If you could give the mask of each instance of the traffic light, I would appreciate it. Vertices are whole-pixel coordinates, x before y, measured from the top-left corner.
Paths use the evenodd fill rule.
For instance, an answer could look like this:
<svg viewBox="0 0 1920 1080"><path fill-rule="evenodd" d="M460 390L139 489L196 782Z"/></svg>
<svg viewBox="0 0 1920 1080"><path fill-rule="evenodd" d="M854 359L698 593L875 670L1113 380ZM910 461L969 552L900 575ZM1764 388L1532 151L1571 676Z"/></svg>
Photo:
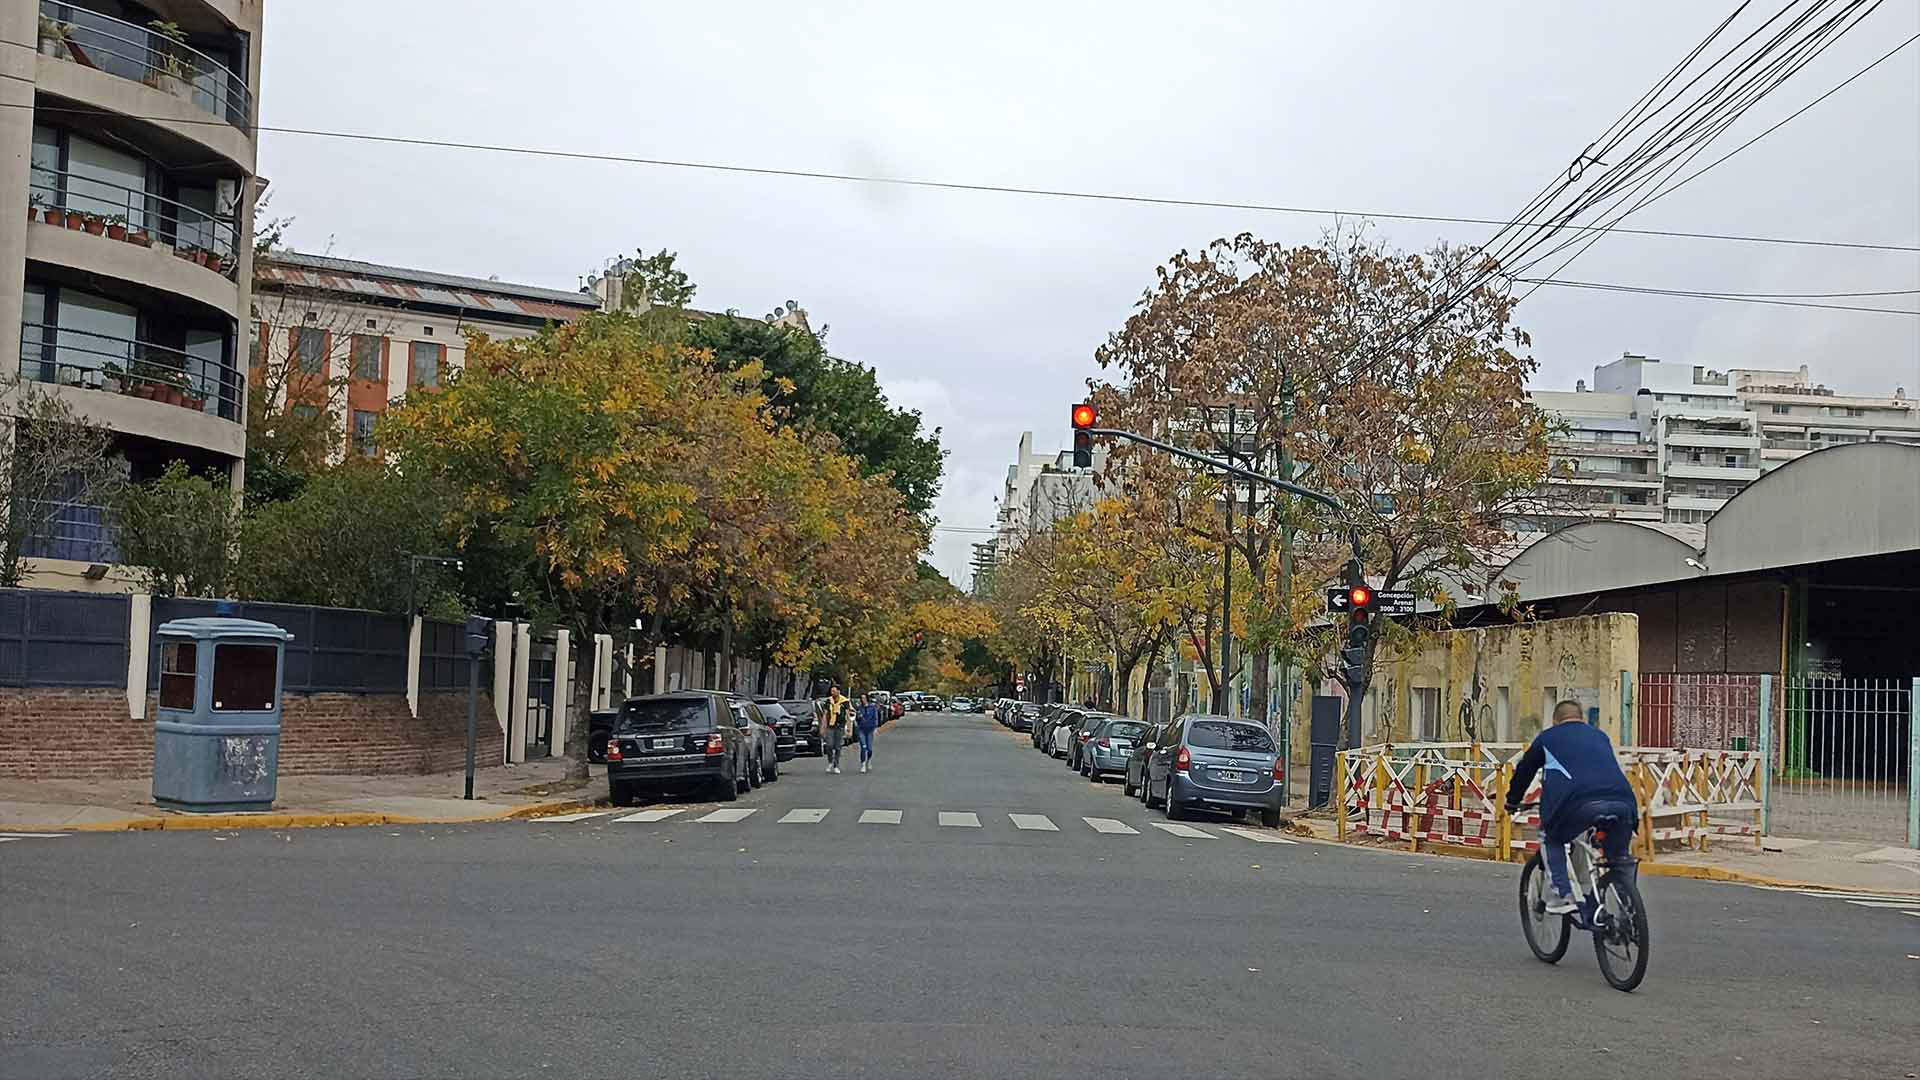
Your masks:
<svg viewBox="0 0 1920 1080"><path fill-rule="evenodd" d="M1079 467L1090 467L1092 463L1092 438L1091 429L1096 425L1098 418L1097 409L1090 403L1082 402L1073 406L1071 414L1071 423L1073 430L1073 438L1074 466Z"/></svg>
<svg viewBox="0 0 1920 1080"><path fill-rule="evenodd" d="M1354 625L1363 626L1368 622L1375 600L1374 594L1370 587L1364 584L1350 584L1347 589L1347 609Z"/></svg>

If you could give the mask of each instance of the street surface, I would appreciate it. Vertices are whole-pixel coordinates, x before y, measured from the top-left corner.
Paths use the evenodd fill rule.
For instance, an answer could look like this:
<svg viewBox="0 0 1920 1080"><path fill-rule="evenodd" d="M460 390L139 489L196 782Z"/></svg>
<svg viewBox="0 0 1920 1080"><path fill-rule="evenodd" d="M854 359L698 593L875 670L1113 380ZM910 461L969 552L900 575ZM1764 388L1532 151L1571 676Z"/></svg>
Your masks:
<svg viewBox="0 0 1920 1080"><path fill-rule="evenodd" d="M1343 848L1203 819L1178 836L1111 782L1096 788L981 715L912 714L880 732L876 772L827 775L819 758L783 764L781 779L727 806L674 801L602 814L461 826L81 834L0 842L0 1077L961 1077L1472 1076L1905 1077L1920 1069L1920 919L1901 909L1736 885L1644 877L1655 948L1646 985L1630 996L1606 987L1583 935L1556 968L1532 959L1517 924L1514 866Z"/></svg>

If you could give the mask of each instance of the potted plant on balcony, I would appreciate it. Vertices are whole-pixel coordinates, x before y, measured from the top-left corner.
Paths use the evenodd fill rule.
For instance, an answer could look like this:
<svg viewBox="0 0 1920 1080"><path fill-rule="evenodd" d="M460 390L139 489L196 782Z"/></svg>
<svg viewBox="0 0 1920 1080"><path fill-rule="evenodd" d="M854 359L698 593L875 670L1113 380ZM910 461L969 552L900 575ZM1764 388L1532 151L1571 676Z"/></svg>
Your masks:
<svg viewBox="0 0 1920 1080"><path fill-rule="evenodd" d="M221 270L223 260L219 253L210 249L201 249L199 253L199 261L207 268L216 272Z"/></svg>
<svg viewBox="0 0 1920 1080"><path fill-rule="evenodd" d="M176 23L156 19L148 22L148 28L159 41L151 43L148 69L143 79L148 85L177 97L189 98L188 67L177 50L185 46L185 33Z"/></svg>
<svg viewBox="0 0 1920 1080"><path fill-rule="evenodd" d="M41 196L36 193L30 195L26 213L29 224L40 216L43 200Z"/></svg>
<svg viewBox="0 0 1920 1080"><path fill-rule="evenodd" d="M102 380L101 389L110 393L130 393L126 370L116 362L109 361L100 369Z"/></svg>
<svg viewBox="0 0 1920 1080"><path fill-rule="evenodd" d="M151 245L151 237L143 226L128 223L126 241L146 248Z"/></svg>
<svg viewBox="0 0 1920 1080"><path fill-rule="evenodd" d="M43 207L43 215L46 223L57 226L65 225L66 213L64 208L49 203Z"/></svg>
<svg viewBox="0 0 1920 1080"><path fill-rule="evenodd" d="M82 215L84 230L91 235L99 236L104 234L108 220L102 215L91 212L87 212Z"/></svg>
<svg viewBox="0 0 1920 1080"><path fill-rule="evenodd" d="M67 40L71 25L42 14L39 18L39 33L38 37L39 51L48 56L63 59L71 58Z"/></svg>
<svg viewBox="0 0 1920 1080"><path fill-rule="evenodd" d="M126 217L119 215L110 215L105 218L105 227L106 235L111 239L118 241L125 241L128 234L128 227Z"/></svg>
<svg viewBox="0 0 1920 1080"><path fill-rule="evenodd" d="M71 230L81 230L85 228L85 214L69 207L65 212L65 226Z"/></svg>

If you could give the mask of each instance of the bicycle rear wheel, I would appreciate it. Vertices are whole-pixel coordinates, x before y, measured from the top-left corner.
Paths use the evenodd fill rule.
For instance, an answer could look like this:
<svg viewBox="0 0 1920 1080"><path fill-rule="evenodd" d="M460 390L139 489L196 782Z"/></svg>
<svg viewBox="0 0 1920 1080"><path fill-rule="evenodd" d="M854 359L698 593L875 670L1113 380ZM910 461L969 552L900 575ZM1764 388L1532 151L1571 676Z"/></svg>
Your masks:
<svg viewBox="0 0 1920 1080"><path fill-rule="evenodd" d="M1603 975L1612 987L1623 992L1631 992L1640 984L1646 972L1650 949L1649 931L1646 911L1636 884L1629 876L1610 871L1597 886L1599 905L1595 919L1604 919L1604 926L1596 929L1593 936L1597 959Z"/></svg>
<svg viewBox="0 0 1920 1080"><path fill-rule="evenodd" d="M1528 944L1536 958L1546 963L1558 963L1569 947L1570 925L1566 916L1549 914L1545 911L1547 899L1551 890L1542 857L1536 853L1525 864L1519 885L1519 907L1523 930Z"/></svg>

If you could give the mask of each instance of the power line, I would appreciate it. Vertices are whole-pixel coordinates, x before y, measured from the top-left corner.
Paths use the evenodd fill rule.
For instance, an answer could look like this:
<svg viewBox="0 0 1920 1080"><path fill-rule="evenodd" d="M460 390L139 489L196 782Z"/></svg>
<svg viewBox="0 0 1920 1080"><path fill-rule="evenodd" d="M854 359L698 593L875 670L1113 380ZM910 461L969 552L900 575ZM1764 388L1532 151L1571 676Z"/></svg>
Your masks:
<svg viewBox="0 0 1920 1080"><path fill-rule="evenodd" d="M1521 282L1533 284L1536 289L1544 286L1565 287L1634 294L1748 303L1767 305L1893 314L1920 318L1920 310L1851 305L1818 303L1772 297L1797 295L1846 297L1851 296L1865 297L1901 295L1920 295L1920 290L1903 290L1884 292L1847 294L1747 294L1665 289L1621 284L1555 279L1514 279Z"/></svg>
<svg viewBox="0 0 1920 1080"><path fill-rule="evenodd" d="M1920 252L1920 245L1910 245L1615 226L1591 226L1452 215L1424 214L1157 196L912 178L697 161L430 138L262 124L245 129L254 132L387 144L751 175L916 188L1188 208L1216 209L1322 217L1345 217L1452 224L1541 227L1549 226L1581 232L1612 232L1630 235L1861 250ZM0 102L0 107L30 109L51 114L106 117L168 123L234 127L230 122L217 118L197 119L120 113L82 107Z"/></svg>

